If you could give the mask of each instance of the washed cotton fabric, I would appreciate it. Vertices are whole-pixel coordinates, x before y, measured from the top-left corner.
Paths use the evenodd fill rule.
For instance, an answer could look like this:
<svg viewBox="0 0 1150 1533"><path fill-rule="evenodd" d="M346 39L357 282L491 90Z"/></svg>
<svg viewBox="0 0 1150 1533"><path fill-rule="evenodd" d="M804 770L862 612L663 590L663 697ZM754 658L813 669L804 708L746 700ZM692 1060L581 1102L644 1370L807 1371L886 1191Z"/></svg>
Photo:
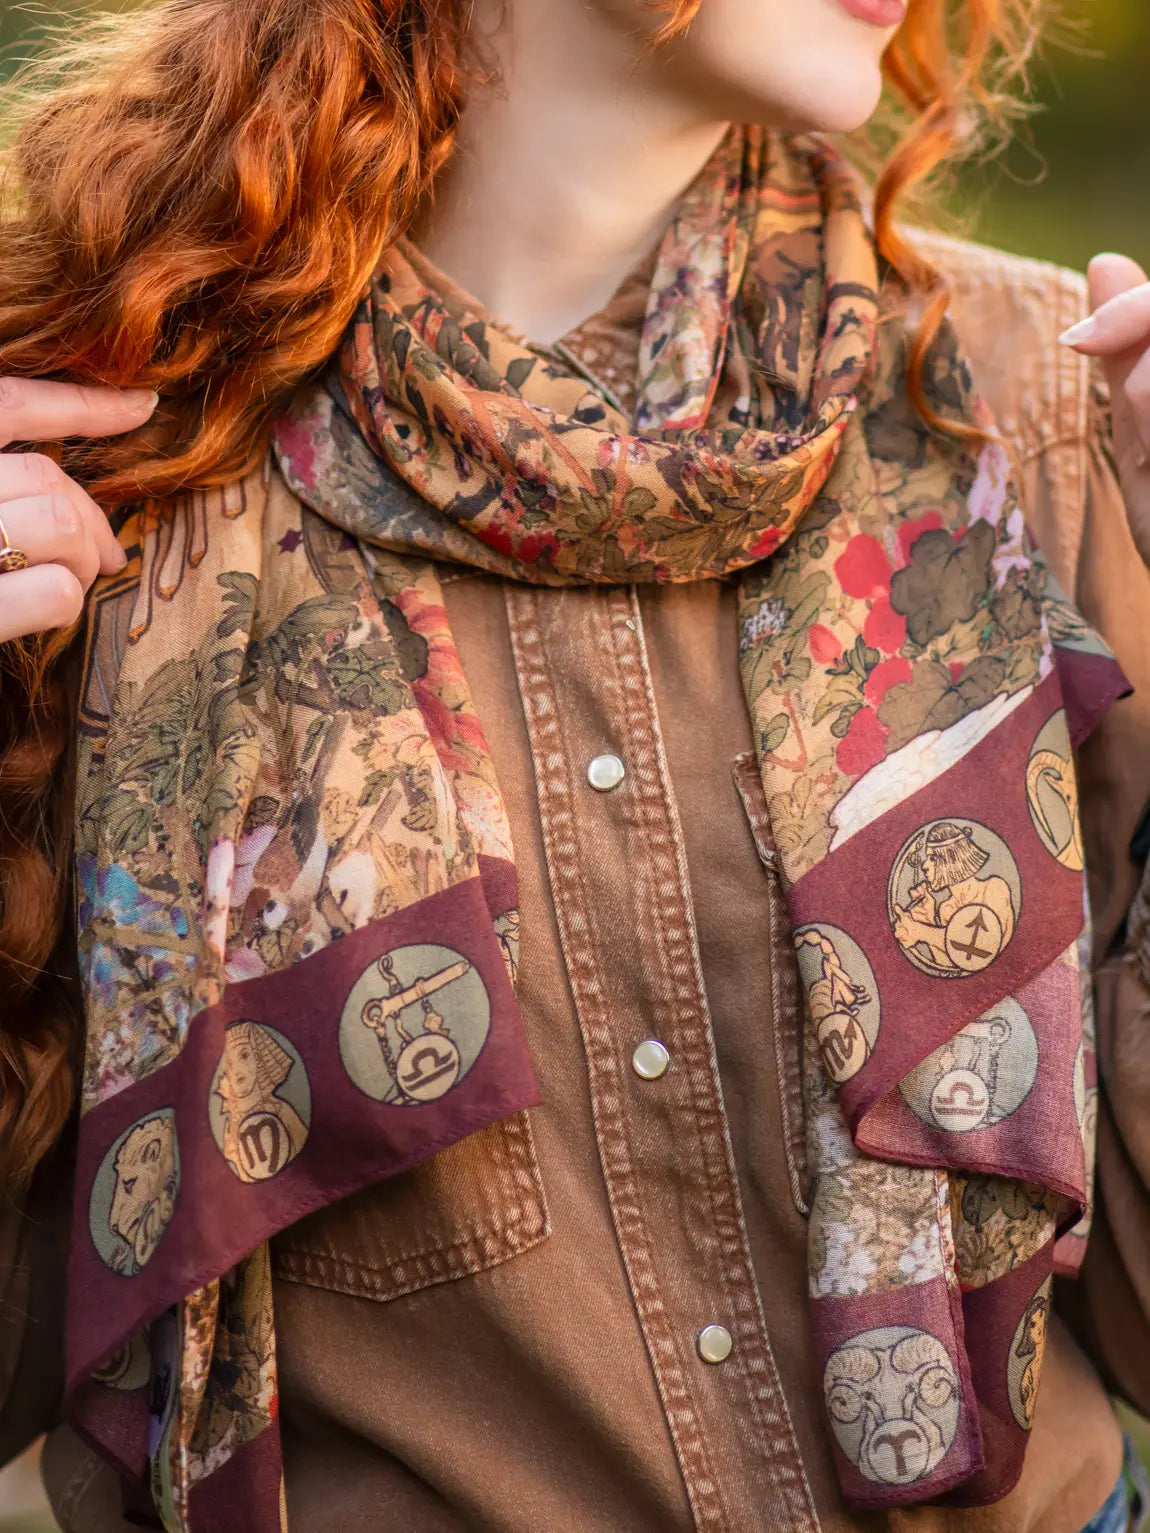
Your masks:
<svg viewBox="0 0 1150 1533"><path fill-rule="evenodd" d="M951 330L944 327L926 364L928 398L952 430L923 438L905 392L904 294L879 278L853 175L826 146L735 130L681 203L658 253L644 327L633 421L573 368L433 291L402 244L386 253L326 381L304 394L276 432L278 466L302 504L255 513L238 493L210 528L195 500L133 517L121 535L134 561L102 594L89 646L76 844L88 1037L69 1335L72 1417L151 1496L168 1529L224 1529L240 1504L254 1533L283 1524L268 1236L322 1206L537 1100L513 993L518 927L507 817L437 587L440 560L546 585L739 578L741 670L807 998L805 1088L811 1172L810 1283L817 1362L844 1493L858 1507L1000 1498L1019 1475L1041 1370L1052 1271L1074 1269L1085 1237L1094 1095L1081 850L1072 749L1124 683L1028 544L1004 453L991 437Z"/></svg>

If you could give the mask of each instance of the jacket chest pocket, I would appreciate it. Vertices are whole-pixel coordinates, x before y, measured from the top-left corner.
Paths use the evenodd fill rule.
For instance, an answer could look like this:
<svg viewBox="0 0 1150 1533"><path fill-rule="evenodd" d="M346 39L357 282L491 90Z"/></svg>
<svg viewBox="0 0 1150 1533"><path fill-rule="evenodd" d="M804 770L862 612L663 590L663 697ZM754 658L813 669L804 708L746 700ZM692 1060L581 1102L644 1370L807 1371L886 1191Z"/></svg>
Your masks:
<svg viewBox="0 0 1150 1533"><path fill-rule="evenodd" d="M277 1236L272 1243L274 1271L278 1278L381 1302L491 1268L535 1246L551 1232L528 1114L520 1111L469 1136L412 1169L314 1213Z"/></svg>
<svg viewBox="0 0 1150 1533"><path fill-rule="evenodd" d="M804 1217L809 1215L808 1170L803 1092L804 1007L793 938L793 930L781 883L777 849L772 832L758 761L752 751L736 756L732 772L766 876L775 1061L788 1178L795 1206Z"/></svg>

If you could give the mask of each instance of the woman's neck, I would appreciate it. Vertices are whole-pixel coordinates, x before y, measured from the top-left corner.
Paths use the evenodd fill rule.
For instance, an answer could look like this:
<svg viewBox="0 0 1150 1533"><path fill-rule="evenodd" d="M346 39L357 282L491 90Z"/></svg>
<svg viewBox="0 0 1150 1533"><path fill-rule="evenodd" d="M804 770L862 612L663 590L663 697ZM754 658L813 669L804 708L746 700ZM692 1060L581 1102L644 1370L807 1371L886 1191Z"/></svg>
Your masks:
<svg viewBox="0 0 1150 1533"><path fill-rule="evenodd" d="M505 6L498 0L479 0L475 24L484 53L496 66L496 84L475 89L462 119L456 153L445 169L416 235L421 248L431 260L506 322L536 341L549 344L606 303L628 272L648 254L665 227L675 203L715 150L727 124L707 119L659 83L651 63L634 64L638 44L596 10L567 0L534 0Z"/></svg>

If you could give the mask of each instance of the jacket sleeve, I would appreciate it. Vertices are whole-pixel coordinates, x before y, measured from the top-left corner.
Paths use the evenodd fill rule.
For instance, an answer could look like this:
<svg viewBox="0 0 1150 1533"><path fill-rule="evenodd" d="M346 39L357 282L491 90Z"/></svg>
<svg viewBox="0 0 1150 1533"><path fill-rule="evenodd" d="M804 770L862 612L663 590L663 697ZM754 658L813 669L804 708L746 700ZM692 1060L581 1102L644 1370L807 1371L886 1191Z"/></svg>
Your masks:
<svg viewBox="0 0 1150 1533"><path fill-rule="evenodd" d="M1099 1097L1094 1223L1080 1280L1063 1291L1059 1302L1111 1389L1150 1416L1150 869L1137 863L1130 844L1150 801L1150 576L1138 555L1128 529L1121 493L1110 459L1104 397L1096 385L1094 418L1087 440L1085 513L1078 548L1075 590L1078 605L1114 648L1134 688L1132 695L1116 704L1078 755L1080 801L1095 932Z"/></svg>
<svg viewBox="0 0 1150 1533"><path fill-rule="evenodd" d="M1142 890L1132 928L1132 942L1142 944L1141 957L1134 944L1126 945L1103 963L1097 978L1100 1089L1095 1216L1079 1283L1064 1293L1062 1308L1111 1389L1150 1416L1150 1063L1150 989L1146 974L1148 891Z"/></svg>
<svg viewBox="0 0 1150 1533"><path fill-rule="evenodd" d="M1026 521L1059 581L1116 653L1134 692L1114 706L1078 754L1080 801L1095 940L1099 1084L1098 1152L1094 1223L1080 1282L1059 1284L1058 1303L1111 1389L1150 1416L1150 878L1131 856L1131 841L1150 800L1150 574L1134 547L1111 454L1107 402L1099 374L1087 361L1057 343L1058 333L1088 312L1085 279L1071 271L932 235L921 243L950 285L953 317L970 359L976 384L1015 459Z"/></svg>
<svg viewBox="0 0 1150 1533"><path fill-rule="evenodd" d="M1131 853L1131 843L1150 802L1150 573L1134 546L1109 448L1109 417L1100 380L1091 389L1091 418L1086 442L1084 512L1078 541L1072 590L1080 610L1110 644L1130 681L1132 694L1116 703L1078 754L1080 798L1097 959L1110 952L1122 935L1142 871ZM1143 1098L1150 1115L1150 1098Z"/></svg>
<svg viewBox="0 0 1150 1533"><path fill-rule="evenodd" d="M63 1387L63 1323L74 1138L69 1132L41 1164L26 1196L18 1201L9 1196L0 1207L0 1464L7 1463L58 1420Z"/></svg>
<svg viewBox="0 0 1150 1533"><path fill-rule="evenodd" d="M39 1165L28 1189L18 1196L0 1183L0 1464L6 1463L58 1422L63 1393L65 1292L76 1141L75 1107L67 1126ZM78 1033L80 1008L74 927L68 922L37 986L37 1003L70 1018Z"/></svg>

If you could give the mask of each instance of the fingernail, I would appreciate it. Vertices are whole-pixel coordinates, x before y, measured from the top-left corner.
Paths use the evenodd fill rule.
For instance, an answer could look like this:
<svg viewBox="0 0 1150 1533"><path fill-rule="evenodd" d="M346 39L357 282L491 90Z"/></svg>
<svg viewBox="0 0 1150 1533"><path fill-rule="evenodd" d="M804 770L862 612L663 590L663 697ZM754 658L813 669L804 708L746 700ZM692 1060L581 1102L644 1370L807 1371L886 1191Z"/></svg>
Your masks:
<svg viewBox="0 0 1150 1533"><path fill-rule="evenodd" d="M1058 338L1060 343L1067 346L1074 346L1085 342L1091 339L1098 329L1098 323L1094 316L1090 316L1065 330Z"/></svg>
<svg viewBox="0 0 1150 1533"><path fill-rule="evenodd" d="M113 572L119 572L125 567L128 561L127 555L121 546L117 544L112 556Z"/></svg>

